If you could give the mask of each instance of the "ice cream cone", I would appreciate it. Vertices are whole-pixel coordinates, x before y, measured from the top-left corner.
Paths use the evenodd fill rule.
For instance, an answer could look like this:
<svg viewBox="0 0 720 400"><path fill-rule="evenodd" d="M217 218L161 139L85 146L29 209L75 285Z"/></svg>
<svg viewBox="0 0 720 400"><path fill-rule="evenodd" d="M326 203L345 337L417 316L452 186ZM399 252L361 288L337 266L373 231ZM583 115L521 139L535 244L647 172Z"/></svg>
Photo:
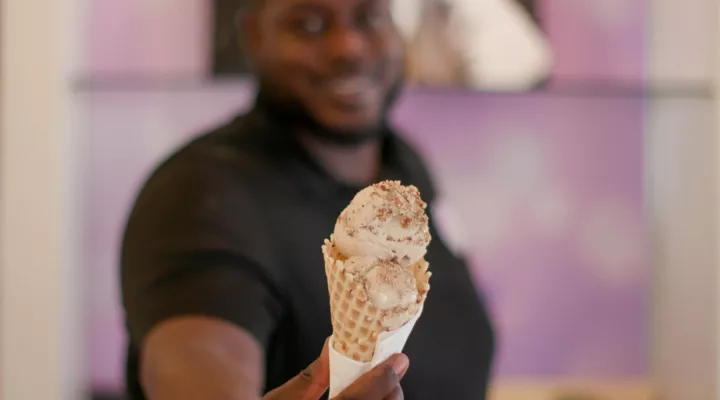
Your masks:
<svg viewBox="0 0 720 400"><path fill-rule="evenodd" d="M322 247L328 284L333 332L330 342L330 398L334 397L363 374L395 353L401 352L422 312L429 289L430 272L424 257L431 239L425 202L421 199L418 189L413 186L404 186L398 181L384 181L361 190L341 213L336 222L334 232Z"/></svg>
<svg viewBox="0 0 720 400"><path fill-rule="evenodd" d="M377 341L381 334L399 329L415 317L423 305L429 290L429 279L431 274L428 270L428 263L423 259L409 267L414 274L418 292L417 301L408 307L401 309L381 310L374 306L369 299L367 291L362 282L346 269L344 263L348 260L335 248L332 235L322 247L329 290L333 331L333 338L332 342L334 350L347 358L363 363L371 362L375 353Z"/></svg>

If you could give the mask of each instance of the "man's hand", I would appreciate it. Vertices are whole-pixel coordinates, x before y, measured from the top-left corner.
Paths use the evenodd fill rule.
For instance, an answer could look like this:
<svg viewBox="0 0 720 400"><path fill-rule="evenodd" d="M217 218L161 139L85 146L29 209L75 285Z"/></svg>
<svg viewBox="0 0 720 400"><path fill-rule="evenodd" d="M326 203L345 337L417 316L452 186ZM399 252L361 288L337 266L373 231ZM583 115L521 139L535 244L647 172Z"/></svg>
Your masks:
<svg viewBox="0 0 720 400"><path fill-rule="evenodd" d="M395 354L387 360L362 376L333 400L351 399L356 400L400 400L404 399L402 390L399 384L409 365L409 359L404 354ZM329 369L328 342L326 342L320 357L294 378L266 395L263 400L283 400L287 399L308 400L317 400L324 394L329 385Z"/></svg>

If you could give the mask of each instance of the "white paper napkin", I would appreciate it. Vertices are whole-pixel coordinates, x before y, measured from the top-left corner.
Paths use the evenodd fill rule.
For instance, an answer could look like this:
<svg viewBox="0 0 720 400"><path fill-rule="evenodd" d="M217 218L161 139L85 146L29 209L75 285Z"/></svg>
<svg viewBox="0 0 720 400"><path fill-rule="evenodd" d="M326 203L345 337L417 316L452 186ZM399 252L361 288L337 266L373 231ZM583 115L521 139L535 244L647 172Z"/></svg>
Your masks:
<svg viewBox="0 0 720 400"><path fill-rule="evenodd" d="M423 310L423 306L421 306L415 316L403 326L396 330L380 334L376 346L372 361L365 363L356 361L342 355L335 350L333 344L333 338L331 337L329 345L330 385L330 400L336 396L361 376L374 367L388 359L393 354L402 352L405 344Z"/></svg>

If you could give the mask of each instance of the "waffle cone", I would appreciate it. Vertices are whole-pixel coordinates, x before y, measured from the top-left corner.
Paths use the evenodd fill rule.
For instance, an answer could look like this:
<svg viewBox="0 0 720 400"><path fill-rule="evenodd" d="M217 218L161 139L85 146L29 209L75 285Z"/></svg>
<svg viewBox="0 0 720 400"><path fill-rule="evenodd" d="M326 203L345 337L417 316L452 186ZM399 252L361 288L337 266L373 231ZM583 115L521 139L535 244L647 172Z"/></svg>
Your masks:
<svg viewBox="0 0 720 400"><path fill-rule="evenodd" d="M336 250L331 236L330 240L326 240L322 248L324 258L330 298L331 317L333 329L333 348L339 353L346 357L359 362L370 362L373 358L379 334L400 328L414 317L423 305L428 293L430 273L428 269L428 264L423 258L411 267L414 273L418 288L418 300L408 308L400 310L381 310L373 306L362 283L354 278L353 274L345 270L344 263L347 259ZM388 326L391 317L395 317L399 311L405 311L406 318L401 320L393 319L392 325Z"/></svg>

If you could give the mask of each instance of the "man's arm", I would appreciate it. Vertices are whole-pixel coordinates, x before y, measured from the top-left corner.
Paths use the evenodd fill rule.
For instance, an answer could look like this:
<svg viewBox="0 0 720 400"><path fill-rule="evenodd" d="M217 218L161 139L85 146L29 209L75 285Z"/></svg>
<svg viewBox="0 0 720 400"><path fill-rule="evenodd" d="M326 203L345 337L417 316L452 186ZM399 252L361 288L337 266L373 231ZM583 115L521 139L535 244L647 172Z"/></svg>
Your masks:
<svg viewBox="0 0 720 400"><path fill-rule="evenodd" d="M258 207L250 195L251 191L230 167L211 155L191 154L175 160L158 171L143 189L130 216L124 239L121 265L123 298L130 339L139 351L139 381L148 400L201 399L215 400L258 399L264 387L264 349L284 311L277 283L270 270L272 262L267 255L271 252Z"/></svg>
<svg viewBox="0 0 720 400"><path fill-rule="evenodd" d="M199 399L232 400L259 399L264 380L263 351L253 336L243 329L218 319L199 317L179 317L161 323L150 332L142 345L141 382L150 400L192 400Z"/></svg>

